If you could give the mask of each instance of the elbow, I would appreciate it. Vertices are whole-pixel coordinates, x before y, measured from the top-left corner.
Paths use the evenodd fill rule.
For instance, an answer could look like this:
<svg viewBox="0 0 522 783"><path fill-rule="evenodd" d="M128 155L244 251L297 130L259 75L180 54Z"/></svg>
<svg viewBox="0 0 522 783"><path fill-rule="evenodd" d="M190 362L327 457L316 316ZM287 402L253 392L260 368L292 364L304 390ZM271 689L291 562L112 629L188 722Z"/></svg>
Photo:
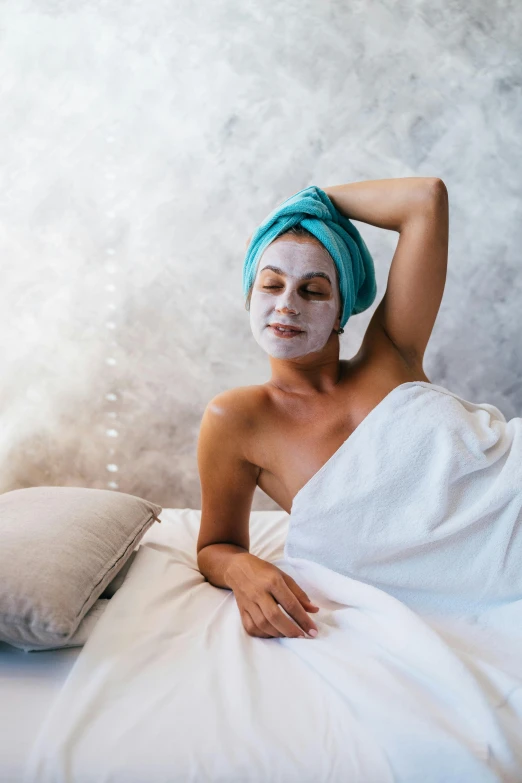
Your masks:
<svg viewBox="0 0 522 783"><path fill-rule="evenodd" d="M441 178L431 177L426 179L426 196L428 200L437 203L442 201L447 203L448 197L448 193L446 185Z"/></svg>
<svg viewBox="0 0 522 783"><path fill-rule="evenodd" d="M424 187L419 191L415 207L415 213L423 215L432 214L439 216L444 212L448 212L449 207L448 200L448 194L446 186L442 179L433 177L429 178L425 178Z"/></svg>

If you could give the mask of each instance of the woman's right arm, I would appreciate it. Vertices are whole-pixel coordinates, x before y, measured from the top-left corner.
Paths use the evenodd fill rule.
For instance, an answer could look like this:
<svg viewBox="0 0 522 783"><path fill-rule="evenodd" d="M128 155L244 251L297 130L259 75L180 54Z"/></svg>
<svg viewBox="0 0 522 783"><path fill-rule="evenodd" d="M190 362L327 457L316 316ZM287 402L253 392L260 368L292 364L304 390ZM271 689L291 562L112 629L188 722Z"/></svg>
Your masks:
<svg viewBox="0 0 522 783"><path fill-rule="evenodd" d="M270 563L249 553L249 526L250 514L259 468L248 461L243 453L245 425L248 415L247 403L242 390L229 390L218 395L209 402L203 416L199 434L197 455L201 489L201 522L197 545L197 560L200 571L213 586L230 589L234 592L244 627L250 635L267 638L275 636L300 636L316 627L306 611L317 611L305 593L291 577ZM286 610L295 623L281 611L279 604Z"/></svg>
<svg viewBox="0 0 522 783"><path fill-rule="evenodd" d="M201 488L201 522L197 545L198 566L202 574L215 586L230 588L225 574L236 555L249 553L249 517L259 469L241 456L241 421L244 417L240 394L233 389L217 395L208 403L203 416L199 433L197 457Z"/></svg>

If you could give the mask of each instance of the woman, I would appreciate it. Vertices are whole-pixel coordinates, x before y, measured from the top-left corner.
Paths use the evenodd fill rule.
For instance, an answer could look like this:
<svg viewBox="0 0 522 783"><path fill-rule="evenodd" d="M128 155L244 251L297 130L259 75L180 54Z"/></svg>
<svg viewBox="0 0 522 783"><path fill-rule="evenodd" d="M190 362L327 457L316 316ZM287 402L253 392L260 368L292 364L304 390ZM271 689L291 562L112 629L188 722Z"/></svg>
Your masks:
<svg viewBox="0 0 522 783"><path fill-rule="evenodd" d="M249 552L249 514L256 485L290 514L293 498L390 391L406 381L429 381L421 364L444 291L448 250L448 196L441 179L414 177L350 183L321 190L345 221L350 218L400 233L384 296L373 314L357 354L348 360L339 360L339 336L350 314L364 310L373 300L375 292L360 306L348 297L345 270L313 233L296 224L270 242L256 263L247 299L253 336L270 357L271 379L263 384L228 390L211 399L203 415L198 444L198 462L202 492L201 524L197 547L199 569L214 586L233 589L247 634L264 638L315 635L318 629L308 613L318 610L291 576ZM366 283L373 268L366 258ZM364 274L354 277L363 288Z"/></svg>

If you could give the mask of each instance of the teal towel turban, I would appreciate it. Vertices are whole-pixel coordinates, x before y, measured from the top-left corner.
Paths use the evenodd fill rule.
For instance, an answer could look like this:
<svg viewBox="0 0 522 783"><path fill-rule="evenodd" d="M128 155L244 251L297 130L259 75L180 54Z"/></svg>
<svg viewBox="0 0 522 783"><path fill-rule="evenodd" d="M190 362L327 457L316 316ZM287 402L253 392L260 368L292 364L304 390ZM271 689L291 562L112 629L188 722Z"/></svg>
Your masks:
<svg viewBox="0 0 522 783"><path fill-rule="evenodd" d="M295 225L300 224L318 239L324 246L334 261L338 274L341 299L343 307L340 325L344 326L351 315L360 313L370 307L376 296L375 270L372 256L359 232L349 219L339 212L325 192L316 186L310 186L293 195L276 207L255 230L249 244L243 267L243 291L246 298L255 279L258 262L267 246L285 231Z"/></svg>

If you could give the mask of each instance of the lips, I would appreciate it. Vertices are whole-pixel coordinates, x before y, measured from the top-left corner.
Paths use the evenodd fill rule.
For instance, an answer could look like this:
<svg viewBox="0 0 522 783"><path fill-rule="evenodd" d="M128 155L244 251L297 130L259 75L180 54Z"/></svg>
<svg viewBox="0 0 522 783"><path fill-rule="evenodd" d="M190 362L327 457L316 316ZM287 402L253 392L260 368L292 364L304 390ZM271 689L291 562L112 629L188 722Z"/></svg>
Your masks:
<svg viewBox="0 0 522 783"><path fill-rule="evenodd" d="M288 324L284 324L276 322L268 325L279 333L302 333L302 330L298 327Z"/></svg>

